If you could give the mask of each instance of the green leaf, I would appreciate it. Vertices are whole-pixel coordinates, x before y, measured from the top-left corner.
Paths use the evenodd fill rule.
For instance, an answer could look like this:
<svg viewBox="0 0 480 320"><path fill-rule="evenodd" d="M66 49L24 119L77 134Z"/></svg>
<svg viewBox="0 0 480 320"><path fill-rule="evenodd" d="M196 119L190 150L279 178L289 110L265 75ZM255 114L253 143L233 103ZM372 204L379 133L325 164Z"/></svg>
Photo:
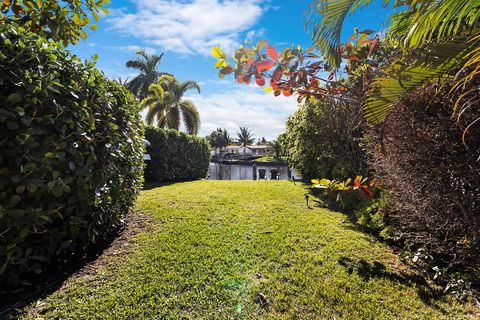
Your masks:
<svg viewBox="0 0 480 320"><path fill-rule="evenodd" d="M77 25L79 25L81 21L80 17L78 13L75 13L73 19L74 23Z"/></svg>
<svg viewBox="0 0 480 320"><path fill-rule="evenodd" d="M20 103L22 100L22 95L18 93L12 93L7 97L6 102L11 105L14 105Z"/></svg>
<svg viewBox="0 0 480 320"><path fill-rule="evenodd" d="M20 194L24 192L26 187L24 186L26 185L21 185L16 188L16 192Z"/></svg>

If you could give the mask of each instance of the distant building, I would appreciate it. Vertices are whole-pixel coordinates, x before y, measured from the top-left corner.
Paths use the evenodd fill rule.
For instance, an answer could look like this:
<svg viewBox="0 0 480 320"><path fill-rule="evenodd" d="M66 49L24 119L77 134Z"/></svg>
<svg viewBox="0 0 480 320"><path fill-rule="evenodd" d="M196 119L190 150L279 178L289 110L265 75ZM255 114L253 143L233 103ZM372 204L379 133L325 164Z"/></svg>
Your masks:
<svg viewBox="0 0 480 320"><path fill-rule="evenodd" d="M268 149L269 151L270 146L264 145L256 145L246 146L246 147L234 145L229 145L231 146L227 146L224 150L224 153L228 154L237 155L248 155L252 156L259 155L263 156L268 154Z"/></svg>

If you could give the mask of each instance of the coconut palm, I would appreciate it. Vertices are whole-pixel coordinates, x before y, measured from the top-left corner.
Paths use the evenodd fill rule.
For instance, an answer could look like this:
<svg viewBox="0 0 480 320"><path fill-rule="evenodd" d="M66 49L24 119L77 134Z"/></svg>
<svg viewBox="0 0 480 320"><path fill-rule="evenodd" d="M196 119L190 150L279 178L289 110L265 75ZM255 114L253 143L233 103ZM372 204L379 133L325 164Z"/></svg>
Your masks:
<svg viewBox="0 0 480 320"><path fill-rule="evenodd" d="M246 149L245 149L247 146L252 144L255 140L251 131L248 127L239 127L239 131L237 132L238 142L240 145L244 147L244 153L246 153Z"/></svg>
<svg viewBox="0 0 480 320"><path fill-rule="evenodd" d="M365 116L370 123L375 124L382 122L398 102L405 96L426 82L444 75L453 76L458 69L463 69L457 75L457 89L462 84L480 75L480 0L383 0L385 5L389 3L398 11L390 17L389 38L403 53L401 60L386 67L384 74L389 75L375 80L373 87L378 89L371 92L365 108ZM341 62L339 43L344 19L351 13L370 4L373 0L314 0L311 9L311 15L307 24L312 26L314 42L334 67L339 67ZM460 98L454 106L456 112L459 116L469 106L458 103L463 96L460 89ZM472 105L472 100L467 104Z"/></svg>
<svg viewBox="0 0 480 320"><path fill-rule="evenodd" d="M164 54L163 52L159 55L153 54L149 54L144 50L140 50L136 53L139 57L136 59L130 60L125 63L128 68L133 68L139 70L140 74L127 83L126 87L133 93L141 100L145 98L147 94L148 89L150 85L157 81L158 78L163 75L167 75L167 73L159 72L157 68Z"/></svg>
<svg viewBox="0 0 480 320"><path fill-rule="evenodd" d="M190 134L197 135L200 125L200 116L193 102L183 98L184 93L191 89L196 89L200 94L200 86L194 81L179 82L174 76L164 75L159 78L157 83L151 84L148 88L148 94L141 102L141 106L148 109L146 117L146 121L148 125L152 125L156 119L157 127L179 130L182 119L187 132Z"/></svg>

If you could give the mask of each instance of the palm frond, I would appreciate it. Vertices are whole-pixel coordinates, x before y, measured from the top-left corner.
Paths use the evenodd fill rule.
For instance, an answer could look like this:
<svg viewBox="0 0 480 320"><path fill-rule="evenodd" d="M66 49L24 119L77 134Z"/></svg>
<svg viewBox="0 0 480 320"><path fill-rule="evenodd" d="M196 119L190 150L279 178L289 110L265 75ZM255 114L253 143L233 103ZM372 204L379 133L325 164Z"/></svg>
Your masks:
<svg viewBox="0 0 480 320"><path fill-rule="evenodd" d="M453 69L461 67L465 61L465 56L480 42L468 43L463 39L456 39L440 44L434 46L430 45L424 48L427 54L411 63L396 63L388 67L385 71L386 77L375 79L364 109L364 114L368 124L375 125L384 121L397 103L401 100L414 89L432 79L443 76Z"/></svg>
<svg viewBox="0 0 480 320"><path fill-rule="evenodd" d="M165 114L161 114L158 118L157 122L157 126L160 128L164 128L168 127L167 124L167 120Z"/></svg>
<svg viewBox="0 0 480 320"><path fill-rule="evenodd" d="M128 60L126 63L126 67L131 68L137 69L144 73L147 71L147 66L144 61L138 60L140 59L137 59L133 60Z"/></svg>
<svg viewBox="0 0 480 320"><path fill-rule="evenodd" d="M335 67L338 68L341 62L340 50L339 46L341 33L344 21L347 15L355 11L357 8L366 6L370 4L373 0L314 0L307 14L307 20L306 27L311 29L312 33L312 39L319 50L324 54L326 59Z"/></svg>
<svg viewBox="0 0 480 320"><path fill-rule="evenodd" d="M183 96L183 94L187 91L192 89L196 89L199 94L201 91L201 89L198 83L194 81L190 80L187 81L183 82L182 82L179 87L180 95Z"/></svg>
<svg viewBox="0 0 480 320"><path fill-rule="evenodd" d="M198 134L198 133L200 126L200 116L197 109L192 101L188 100L182 100L180 104L179 105L181 112L184 124L186 128L188 133L194 135Z"/></svg>
<svg viewBox="0 0 480 320"><path fill-rule="evenodd" d="M429 42L435 39L444 39L467 32L471 31L477 27L480 20L480 0L413 0L408 11L401 19L394 19L391 28L394 35L399 35L406 34L403 45L408 49L419 46ZM407 34L403 29L398 27L397 24L405 24L407 19L409 26ZM396 32L399 28L400 32Z"/></svg>
<svg viewBox="0 0 480 320"><path fill-rule="evenodd" d="M170 107L166 113L166 121L168 128L172 129L179 130L180 124L180 111L178 107Z"/></svg>

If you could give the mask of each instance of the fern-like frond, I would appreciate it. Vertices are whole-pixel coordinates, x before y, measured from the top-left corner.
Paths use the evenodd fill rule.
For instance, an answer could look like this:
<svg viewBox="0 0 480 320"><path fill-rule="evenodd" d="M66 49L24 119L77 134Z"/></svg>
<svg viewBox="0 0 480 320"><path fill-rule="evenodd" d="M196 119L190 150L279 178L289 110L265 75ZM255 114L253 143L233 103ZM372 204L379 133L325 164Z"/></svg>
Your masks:
<svg viewBox="0 0 480 320"><path fill-rule="evenodd" d="M413 90L428 81L449 74L451 77L451 71L459 68L464 64L467 54L480 42L468 42L463 39L458 39L435 45L430 45L424 48L424 55L412 63L395 63L384 70L388 77L379 78L374 81L372 90L370 91L364 111L365 118L369 124L374 125L378 124L384 121L397 103Z"/></svg>

